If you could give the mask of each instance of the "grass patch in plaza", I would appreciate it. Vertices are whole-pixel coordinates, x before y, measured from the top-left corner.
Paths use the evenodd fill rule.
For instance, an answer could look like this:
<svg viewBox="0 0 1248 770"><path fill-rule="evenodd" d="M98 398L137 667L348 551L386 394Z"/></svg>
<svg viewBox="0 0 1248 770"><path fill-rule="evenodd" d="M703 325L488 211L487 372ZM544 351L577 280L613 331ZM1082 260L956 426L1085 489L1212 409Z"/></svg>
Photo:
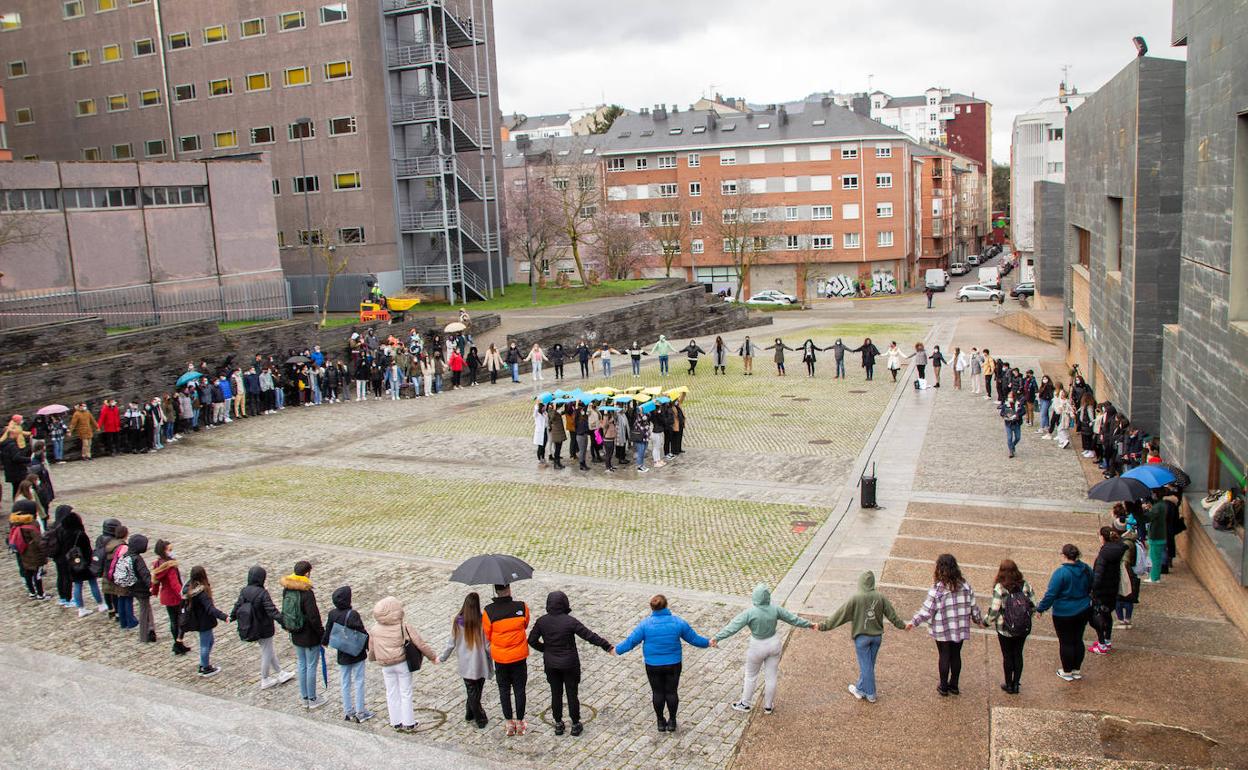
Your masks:
<svg viewBox="0 0 1248 770"><path fill-rule="evenodd" d="M484 482L471 479L289 466L276 466L138 488L132 491L91 496L74 502L94 515L133 518L140 510L145 521L274 538L300 540L457 561L482 552L508 552L524 558L540 570L727 593L746 593L759 581L778 582L809 541L817 527L794 533L793 520L824 521L828 511L819 508L550 485Z"/></svg>
<svg viewBox="0 0 1248 770"><path fill-rule="evenodd" d="M553 286L538 288L536 293L537 301L533 303L532 288L526 283L515 283L507 285L505 294L497 293L490 300L458 302L453 305L445 302L423 302L412 309L412 313L443 313L465 307L471 312L478 311L491 311L562 305L597 299L621 296L652 284L654 280L620 280L607 281L585 288L578 285L564 289Z"/></svg>

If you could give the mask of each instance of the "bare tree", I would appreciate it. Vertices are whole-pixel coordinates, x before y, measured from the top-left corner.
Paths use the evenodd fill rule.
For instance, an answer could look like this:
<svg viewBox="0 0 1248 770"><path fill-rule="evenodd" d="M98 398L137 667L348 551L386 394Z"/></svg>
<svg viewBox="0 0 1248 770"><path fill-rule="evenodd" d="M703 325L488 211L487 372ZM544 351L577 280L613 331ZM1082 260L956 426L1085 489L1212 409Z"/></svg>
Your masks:
<svg viewBox="0 0 1248 770"><path fill-rule="evenodd" d="M558 207L544 177L531 177L527 175L523 193L509 198L506 210L506 229L509 247L529 262L529 281L532 285L538 280L537 273L544 272L543 264L559 237L561 230L561 220Z"/></svg>
<svg viewBox="0 0 1248 770"><path fill-rule="evenodd" d="M737 279L736 299L740 301L744 282L759 254L765 252L770 246L769 237L772 229L769 224L769 211L762 203L760 194L750 190L750 180L746 179L722 180L720 189L712 191L707 198L709 206L705 215L712 230L721 241L724 254L731 260Z"/></svg>
<svg viewBox="0 0 1248 770"><path fill-rule="evenodd" d="M588 287L591 283L581 251L592 243L595 218L602 207L603 199L597 154L585 154L584 149L574 143L562 143L557 150L553 144L546 152L548 164L548 183L558 216L560 236L570 250L583 286Z"/></svg>
<svg viewBox="0 0 1248 770"><path fill-rule="evenodd" d="M646 263L648 257L647 235L640 226L637 217L633 213L616 211L606 208L598 212L594 227L594 244L596 253L601 260L606 274L610 279L623 280Z"/></svg>
<svg viewBox="0 0 1248 770"><path fill-rule="evenodd" d="M348 269L351 257L351 248L343 248L360 242L348 230L345 239L343 229L336 227L328 218L316 220L317 226L309 232L299 231L299 244L302 249L310 246L314 261L318 268L316 278L323 270L326 280L321 300L320 323L322 327L326 323L334 279Z"/></svg>
<svg viewBox="0 0 1248 770"><path fill-rule="evenodd" d="M22 211L0 213L0 253L20 247L33 245L44 238L46 227L46 218ZM18 258L16 254L11 253L6 255L5 263ZM4 276L4 271L0 269L0 281ZM0 196L4 196L6 191L0 189ZM0 268L4 266L0 263Z"/></svg>
<svg viewBox="0 0 1248 770"><path fill-rule="evenodd" d="M680 256L690 228L687 210L679 198L660 199L654 207L640 214L645 219L650 238L654 242L655 252L662 258L666 277L671 277L671 267L676 258Z"/></svg>

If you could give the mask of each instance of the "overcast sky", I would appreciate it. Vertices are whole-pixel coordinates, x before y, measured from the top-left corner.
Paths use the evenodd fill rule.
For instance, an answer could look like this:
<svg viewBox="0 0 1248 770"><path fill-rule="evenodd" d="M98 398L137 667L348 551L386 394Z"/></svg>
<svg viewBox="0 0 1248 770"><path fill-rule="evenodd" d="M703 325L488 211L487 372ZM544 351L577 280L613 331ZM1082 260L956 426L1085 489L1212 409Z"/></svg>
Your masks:
<svg viewBox="0 0 1248 770"><path fill-rule="evenodd" d="M1184 49L1170 47L1171 0L1050 0L1025 2L870 0L495 0L501 111L541 114L601 103L618 103L632 109L664 102L684 108L702 95L742 96L754 104L796 100L816 91L865 91L870 86L894 95L914 95L933 85L982 97L993 103L993 157L1008 162L1012 117L1057 91L1064 65L1070 65L1070 81L1083 92L1102 85L1136 55L1130 37L1144 35L1154 56L1184 59Z"/></svg>

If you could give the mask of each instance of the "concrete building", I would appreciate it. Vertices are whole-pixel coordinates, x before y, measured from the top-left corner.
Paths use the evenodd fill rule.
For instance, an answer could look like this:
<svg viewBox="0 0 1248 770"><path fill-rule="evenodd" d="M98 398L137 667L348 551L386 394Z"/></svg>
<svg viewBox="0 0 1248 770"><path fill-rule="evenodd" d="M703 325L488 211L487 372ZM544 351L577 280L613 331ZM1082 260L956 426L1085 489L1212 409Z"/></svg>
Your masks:
<svg viewBox="0 0 1248 770"><path fill-rule="evenodd" d="M1038 105L1015 117L1012 129L1010 233L1014 249L1026 257L1034 251L1034 235L1033 184L1038 181L1064 182L1066 165L1065 122L1069 113L1081 105L1088 96L1062 83L1057 96L1045 98Z"/></svg>
<svg viewBox="0 0 1248 770"><path fill-rule="evenodd" d="M0 161L7 161L12 160L12 153L8 145L6 123L7 125L7 116L5 106L4 88L0 84Z"/></svg>
<svg viewBox="0 0 1248 770"><path fill-rule="evenodd" d="M1060 307L1064 292L1064 282L1067 271L1066 245L1065 186L1062 182L1039 181L1034 184L1034 250L1031 257L1036 283L1037 305L1046 306L1052 301L1052 307Z"/></svg>
<svg viewBox="0 0 1248 770"><path fill-rule="evenodd" d="M1176 316L1165 329L1161 435L1163 455L1184 467L1192 478L1191 492L1244 487L1248 466L1248 2L1208 3L1178 0L1174 4L1172 41L1186 47L1186 134L1183 147L1182 236L1179 248L1179 285ZM1219 551L1197 573L1240 628L1248 628L1248 591L1235 586L1248 585L1243 532L1216 532L1209 528L1208 514L1193 504L1188 543L1214 543ZM1210 540L1196 540L1197 530Z"/></svg>
<svg viewBox="0 0 1248 770"><path fill-rule="evenodd" d="M586 136L592 134L597 120L607 112L609 105L599 105L594 107L580 107L572 109L565 113L531 116L515 113L509 118L504 118L501 127L501 137L503 141L517 141L524 138L534 141L542 139L577 136Z"/></svg>
<svg viewBox="0 0 1248 770"><path fill-rule="evenodd" d="M189 4L142 0L10 0L20 20L2 35L9 105L19 118L11 127L10 140L18 152L49 160L199 159L248 150L271 155L277 224L272 234L289 273L314 273L305 246L328 241L351 254L350 273L375 273L389 293L407 286L455 294L486 294L508 281L499 246L500 209L492 188L498 173L492 147L498 124L491 0L390 0L361 4L323 0L206 0ZM313 301L315 280L294 283L296 303Z"/></svg>
<svg viewBox="0 0 1248 770"><path fill-rule="evenodd" d="M19 223L28 237L0 248L0 326L20 326L79 315L102 315L110 325L132 326L207 318L240 319L288 317L287 287L273 233L276 228L269 161L264 154L251 154L231 158L175 162L137 161L99 163L81 162L13 162L0 165L0 216Z"/></svg>
<svg viewBox="0 0 1248 770"><path fill-rule="evenodd" d="M772 288L805 297L831 281L857 281L882 291L899 291L912 284L916 242L911 223L916 202L909 196L915 147L905 135L826 100L729 115L708 111L669 112L663 108L617 119L600 154L605 165L606 201L614 208L636 214L643 227L679 220L689 222L675 263L690 279L720 288L737 288L733 242L747 241L753 265L743 277L742 293ZM732 228L749 211L749 222L744 227Z"/></svg>
<svg viewBox="0 0 1248 770"><path fill-rule="evenodd" d="M1180 235L1183 229L1181 206L1184 163L1184 62L1145 57L1135 59L1065 119L1067 254L1072 262L1065 290L1068 360L1079 365L1101 401L1111 401L1138 426L1154 435L1160 428L1162 325L1175 322L1178 316Z"/></svg>

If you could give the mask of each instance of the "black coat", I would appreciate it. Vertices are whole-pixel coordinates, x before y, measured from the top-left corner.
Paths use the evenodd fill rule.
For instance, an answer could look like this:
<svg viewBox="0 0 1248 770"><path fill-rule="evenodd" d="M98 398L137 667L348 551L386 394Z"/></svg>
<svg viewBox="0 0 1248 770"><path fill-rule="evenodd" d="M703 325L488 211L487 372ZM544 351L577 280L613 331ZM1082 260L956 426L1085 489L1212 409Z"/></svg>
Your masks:
<svg viewBox="0 0 1248 770"><path fill-rule="evenodd" d="M148 537L141 534L130 535L127 554L132 558L136 581L128 590L131 596L137 598L150 597L151 579L150 571L142 555L148 548Z"/></svg>
<svg viewBox="0 0 1248 770"><path fill-rule="evenodd" d="M367 634L366 630L359 612L351 607L352 590L349 586L341 586L332 593L332 601L335 607L328 614L321 642L322 646L328 646L333 626L336 622L348 628ZM358 655L349 655L340 650L337 651L337 664L342 665L352 665L366 660L368 652L367 641Z"/></svg>
<svg viewBox="0 0 1248 770"><path fill-rule="evenodd" d="M530 646L543 653L543 662L546 669L574 670L580 668L580 661L576 643L576 636L607 651L612 649L612 644L590 630L570 614L570 603L563 591L554 591L548 594L546 605L547 614L538 619L529 633L528 642Z"/></svg>
<svg viewBox="0 0 1248 770"><path fill-rule="evenodd" d="M272 638L275 634L275 624L281 624L281 612L275 605L269 593L264 586L267 574L263 567L257 565L250 568L248 575L248 584L241 590L237 601L230 614L230 620L236 620L240 608L245 604L251 604L254 608L255 635L257 639Z"/></svg>
<svg viewBox="0 0 1248 770"><path fill-rule="evenodd" d="M206 591L201 584L188 583L184 590L184 598L187 602L186 612L182 615L181 630L198 632L212 630L217 626L218 621L227 621L227 615L216 607Z"/></svg>
<svg viewBox="0 0 1248 770"><path fill-rule="evenodd" d="M30 458L29 452L19 447L14 439L7 438L0 442L0 462L3 466L5 481L11 484L18 484L25 479Z"/></svg>
<svg viewBox="0 0 1248 770"><path fill-rule="evenodd" d="M876 357L880 355L879 349L872 343L866 343L859 347L851 349L851 352L861 352L862 356L862 366L865 368L874 366Z"/></svg>
<svg viewBox="0 0 1248 770"><path fill-rule="evenodd" d="M1111 542L1103 545L1098 553L1093 566L1092 596L1098 603L1113 608L1120 593L1130 594L1130 586L1120 586L1120 565L1126 552L1126 546L1120 542Z"/></svg>
<svg viewBox="0 0 1248 770"><path fill-rule="evenodd" d="M321 616L317 605L314 591L308 583L305 587L293 587L297 584L288 578L283 578L283 604L287 593L294 592L298 594L300 598L303 624L297 631L289 631L292 645L300 647L309 648L320 646L324 628Z"/></svg>

